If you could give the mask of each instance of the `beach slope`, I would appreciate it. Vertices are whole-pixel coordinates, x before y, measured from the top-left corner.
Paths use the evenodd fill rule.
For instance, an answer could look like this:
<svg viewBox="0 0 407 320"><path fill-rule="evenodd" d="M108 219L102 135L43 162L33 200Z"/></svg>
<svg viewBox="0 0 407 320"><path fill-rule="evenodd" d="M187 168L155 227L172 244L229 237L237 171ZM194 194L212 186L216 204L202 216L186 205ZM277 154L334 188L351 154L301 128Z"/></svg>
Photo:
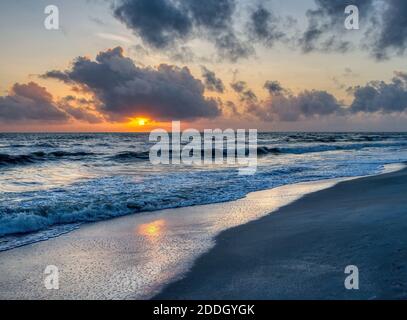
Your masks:
<svg viewBox="0 0 407 320"><path fill-rule="evenodd" d="M401 171L342 182L331 188L312 193L266 217L222 232L216 239L216 246L210 251L199 258L185 278L168 286L156 299L376 299L407 298L407 169ZM359 270L359 290L347 290L343 284L347 276L344 272L347 265L356 265Z"/></svg>

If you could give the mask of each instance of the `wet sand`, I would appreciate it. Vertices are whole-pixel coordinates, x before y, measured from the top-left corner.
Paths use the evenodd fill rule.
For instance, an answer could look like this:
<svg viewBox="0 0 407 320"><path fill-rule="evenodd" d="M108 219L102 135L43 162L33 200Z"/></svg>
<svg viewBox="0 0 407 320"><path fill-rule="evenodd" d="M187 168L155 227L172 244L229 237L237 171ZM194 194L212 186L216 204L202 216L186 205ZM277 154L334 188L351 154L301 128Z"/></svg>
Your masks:
<svg viewBox="0 0 407 320"><path fill-rule="evenodd" d="M216 246L197 260L192 269L184 278L168 286L156 299L407 299L407 168L400 171L343 182L331 188L312 193L258 220L225 231L216 237ZM345 290L344 282L347 275L344 271L347 265L356 265L359 270L359 290Z"/></svg>

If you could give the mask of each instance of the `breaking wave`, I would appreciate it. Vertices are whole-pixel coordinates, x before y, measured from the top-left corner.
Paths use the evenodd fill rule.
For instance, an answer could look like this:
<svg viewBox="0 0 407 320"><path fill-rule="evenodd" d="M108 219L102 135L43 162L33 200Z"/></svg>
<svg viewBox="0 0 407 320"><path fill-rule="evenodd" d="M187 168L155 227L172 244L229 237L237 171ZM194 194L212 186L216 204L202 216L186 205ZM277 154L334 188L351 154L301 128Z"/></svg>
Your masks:
<svg viewBox="0 0 407 320"><path fill-rule="evenodd" d="M37 152L33 152L29 154L18 155L6 154L0 154L0 166L15 165L22 165L31 164L36 162L54 160L64 158L78 158L95 155L94 153L86 152L74 152L58 151L46 153L41 151Z"/></svg>

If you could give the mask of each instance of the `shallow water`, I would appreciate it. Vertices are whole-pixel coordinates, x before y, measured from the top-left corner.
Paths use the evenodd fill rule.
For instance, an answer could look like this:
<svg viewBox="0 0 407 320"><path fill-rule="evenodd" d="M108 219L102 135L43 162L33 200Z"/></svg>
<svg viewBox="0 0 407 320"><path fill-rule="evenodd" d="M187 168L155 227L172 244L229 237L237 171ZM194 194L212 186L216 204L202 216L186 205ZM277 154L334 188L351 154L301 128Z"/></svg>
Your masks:
<svg viewBox="0 0 407 320"><path fill-rule="evenodd" d="M148 151L151 146L147 134L113 134L0 134L0 251L57 236L79 227L81 223L102 220L124 215L169 208L221 202L238 199L253 191L262 190L297 182L312 181L330 178L360 176L379 172L385 164L407 161L407 134L370 133L259 133L259 155L257 174L250 176L239 176L236 166L152 166L148 160Z"/></svg>

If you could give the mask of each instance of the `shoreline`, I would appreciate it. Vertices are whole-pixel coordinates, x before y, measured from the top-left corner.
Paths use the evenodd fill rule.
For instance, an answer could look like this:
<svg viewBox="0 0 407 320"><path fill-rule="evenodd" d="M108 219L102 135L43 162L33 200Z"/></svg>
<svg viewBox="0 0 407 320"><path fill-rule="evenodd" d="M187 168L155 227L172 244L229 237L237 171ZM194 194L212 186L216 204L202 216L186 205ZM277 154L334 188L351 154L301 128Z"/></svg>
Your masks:
<svg viewBox="0 0 407 320"><path fill-rule="evenodd" d="M164 208L151 211L144 211L136 213L119 215L106 219L84 222L74 222L66 224L55 225L45 229L29 233L14 234L10 234L0 237L0 253L40 242L51 240L72 232L78 229L90 224L109 221L128 216L149 214L166 210L173 210L211 205L215 205L237 201L247 198L251 194L259 192L266 192L273 189L288 187L294 185L298 185L310 183L311 184L327 181L345 181L351 179L356 179L362 177L373 176L399 170L407 164L399 163L391 163L389 164L384 164L381 171L361 176L347 176L332 178L291 183L281 185L271 188L261 189L247 193L243 196L228 200L217 202L213 202L198 204L190 206L184 206L169 208Z"/></svg>
<svg viewBox="0 0 407 320"><path fill-rule="evenodd" d="M190 268L194 268L197 261L210 252L215 245L214 239L226 230L246 224L274 213L310 193L328 189L340 181L360 179L352 177L294 184L251 193L242 199L222 203L163 210L140 215L126 216L104 221L83 225L78 229L59 237L6 251L0 252L0 297L10 299L146 299L154 297L171 284L187 275ZM62 288L56 292L44 290L42 281L45 265L58 265L63 276Z"/></svg>
<svg viewBox="0 0 407 320"><path fill-rule="evenodd" d="M217 236L214 248L197 259L194 265L184 278L168 286L152 299L172 300L223 299L237 300L244 299L307 299L407 299L407 284L404 280L407 276L407 236L405 232L407 225L407 203L404 198L407 193L407 168L398 171L359 178L341 182L332 187L308 194L296 201L262 218L225 231ZM344 281L347 275L344 271L347 265L355 265L359 268L360 290L345 290Z"/></svg>

